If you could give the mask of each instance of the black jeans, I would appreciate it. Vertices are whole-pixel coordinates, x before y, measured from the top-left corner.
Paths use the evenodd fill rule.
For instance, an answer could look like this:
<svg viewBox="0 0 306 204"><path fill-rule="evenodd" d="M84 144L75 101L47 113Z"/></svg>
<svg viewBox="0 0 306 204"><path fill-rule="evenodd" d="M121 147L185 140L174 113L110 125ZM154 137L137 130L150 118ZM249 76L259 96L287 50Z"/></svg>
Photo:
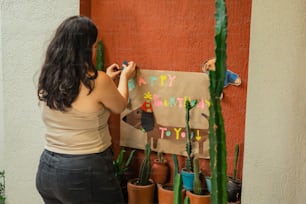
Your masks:
<svg viewBox="0 0 306 204"><path fill-rule="evenodd" d="M113 154L110 148L101 153L84 155L71 155L54 153L47 150L44 150L41 156L37 174L36 177L36 186L45 203L46 204L123 204L124 202L122 192L118 181L114 174L113 161Z"/></svg>

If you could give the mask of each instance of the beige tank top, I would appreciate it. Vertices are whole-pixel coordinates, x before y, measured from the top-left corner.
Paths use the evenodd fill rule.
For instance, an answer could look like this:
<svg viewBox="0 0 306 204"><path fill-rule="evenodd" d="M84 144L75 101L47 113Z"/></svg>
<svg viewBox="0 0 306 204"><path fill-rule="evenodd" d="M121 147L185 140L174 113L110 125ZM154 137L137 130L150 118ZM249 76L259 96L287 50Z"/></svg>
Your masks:
<svg viewBox="0 0 306 204"><path fill-rule="evenodd" d="M42 117L46 127L46 132L45 136L46 140L46 149L54 152L68 154L83 154L98 153L103 151L107 149L111 144L111 137L109 132L108 121L111 112L107 109L99 110L98 112L90 113L83 113L71 108L64 112L59 111L51 109L42 102L43 111L42 109Z"/></svg>

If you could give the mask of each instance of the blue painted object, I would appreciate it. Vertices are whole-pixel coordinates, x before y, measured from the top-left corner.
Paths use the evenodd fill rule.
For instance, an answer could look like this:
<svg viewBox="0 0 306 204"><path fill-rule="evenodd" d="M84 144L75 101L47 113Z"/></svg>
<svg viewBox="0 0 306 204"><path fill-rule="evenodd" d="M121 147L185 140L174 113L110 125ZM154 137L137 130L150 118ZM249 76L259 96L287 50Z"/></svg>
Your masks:
<svg viewBox="0 0 306 204"><path fill-rule="evenodd" d="M181 173L183 182L183 186L185 190L191 191L193 190L193 186L194 174L193 172L189 172L182 170L181 169Z"/></svg>

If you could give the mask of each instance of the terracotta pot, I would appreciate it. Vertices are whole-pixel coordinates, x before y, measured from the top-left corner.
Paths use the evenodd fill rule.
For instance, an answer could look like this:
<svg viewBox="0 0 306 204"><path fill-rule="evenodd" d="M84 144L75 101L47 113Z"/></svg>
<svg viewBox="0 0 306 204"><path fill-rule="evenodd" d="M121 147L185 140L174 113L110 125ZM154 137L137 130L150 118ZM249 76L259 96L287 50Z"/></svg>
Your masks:
<svg viewBox="0 0 306 204"><path fill-rule="evenodd" d="M151 177L154 182L158 184L164 184L168 181L169 173L169 166L167 160L164 160L162 163L160 160L156 159L154 159L152 164L151 171Z"/></svg>
<svg viewBox="0 0 306 204"><path fill-rule="evenodd" d="M155 185L153 181L151 179L151 184L143 186L139 185L136 185L136 184L139 179L137 178L138 179L133 179L129 181L127 185L128 197L128 204L135 204L139 203L148 204L153 204L154 202L154 197Z"/></svg>
<svg viewBox="0 0 306 204"><path fill-rule="evenodd" d="M210 204L210 194L204 195L197 195L189 191L187 191L186 194L187 198L188 196L190 200L190 204Z"/></svg>
<svg viewBox="0 0 306 204"><path fill-rule="evenodd" d="M174 202L174 196L173 185L172 183L169 183L165 184L158 184L158 204L173 204ZM182 200L184 200L186 191L184 190L186 189L182 189Z"/></svg>

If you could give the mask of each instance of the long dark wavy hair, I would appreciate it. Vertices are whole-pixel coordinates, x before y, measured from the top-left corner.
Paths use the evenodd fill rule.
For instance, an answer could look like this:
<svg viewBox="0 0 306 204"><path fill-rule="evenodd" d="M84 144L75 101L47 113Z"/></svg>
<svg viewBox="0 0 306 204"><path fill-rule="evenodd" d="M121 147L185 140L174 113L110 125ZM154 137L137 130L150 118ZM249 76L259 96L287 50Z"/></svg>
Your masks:
<svg viewBox="0 0 306 204"><path fill-rule="evenodd" d="M47 49L45 60L42 66L41 72L39 77L37 94L40 101L46 102L47 106L56 110L64 111L69 108L78 95L80 88L80 84L83 83L89 90L89 95L94 88L94 81L97 77L97 71L92 61L92 48L97 38L98 31L95 25L89 18L81 16L73 16L63 21L57 29L54 36Z"/></svg>

